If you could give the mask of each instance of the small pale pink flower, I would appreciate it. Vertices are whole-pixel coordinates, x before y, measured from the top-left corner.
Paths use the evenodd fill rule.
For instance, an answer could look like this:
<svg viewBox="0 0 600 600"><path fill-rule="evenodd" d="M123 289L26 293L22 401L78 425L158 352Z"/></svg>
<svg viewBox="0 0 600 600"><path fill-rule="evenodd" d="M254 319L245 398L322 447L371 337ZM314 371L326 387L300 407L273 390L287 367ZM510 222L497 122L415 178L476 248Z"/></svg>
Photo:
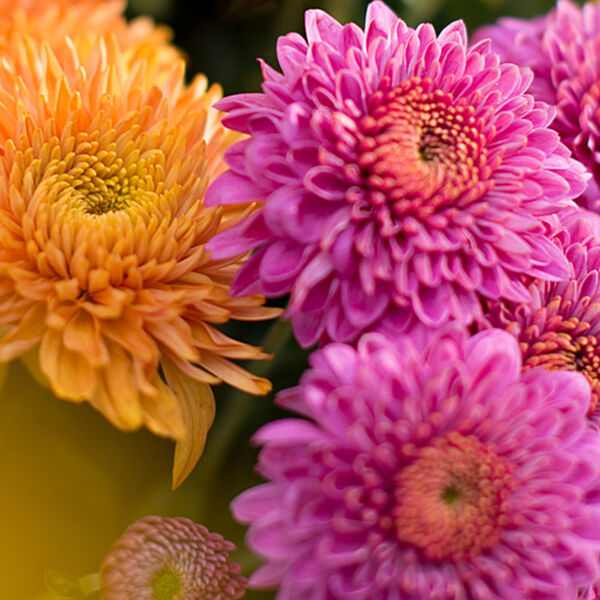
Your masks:
<svg viewBox="0 0 600 600"><path fill-rule="evenodd" d="M441 333L421 350L407 336L391 340L375 333L363 336L356 347L332 343L311 355L312 368L303 376L300 386L279 395L280 404L310 419L285 419L265 425L254 438L262 446L257 469L267 482L242 493L231 505L237 519L250 525L246 541L266 562L249 579L253 587L278 587L277 600L574 600L579 590L593 584L600 576L600 438L584 416L589 402L590 388L581 374L537 368L522 372L521 354L513 336L494 328L469 338L456 331Z"/></svg>
<svg viewBox="0 0 600 600"><path fill-rule="evenodd" d="M240 575L240 566L229 561L229 552L235 550L235 546L218 534L209 532L206 528L185 518L168 518L148 516L131 525L117 541L102 562L100 573L103 600L232 600L240 598L244 595L247 581Z"/></svg>
<svg viewBox="0 0 600 600"><path fill-rule="evenodd" d="M523 274L554 282L569 274L565 258L545 236L539 218L570 204L585 188L583 170L548 127L554 112L525 93L531 81L531 72L501 61L485 42L469 48L462 22L452 23L438 35L428 23L412 30L379 0L367 8L365 31L353 23L343 26L320 10L306 12L306 40L293 32L278 41L279 73L263 63L263 93L235 95L216 104L228 114L222 123L250 136L232 147L225 156L230 170L219 177L207 192L207 204L263 203L258 211L208 244L216 258L225 258L253 248L257 251L238 273L231 290L237 294L260 292L273 297L291 292L288 314L300 343L307 346L318 340L350 341L379 323L388 322L401 331L414 319L434 328L453 318L467 324L481 316L481 297L525 301L530 297L519 276Z"/></svg>

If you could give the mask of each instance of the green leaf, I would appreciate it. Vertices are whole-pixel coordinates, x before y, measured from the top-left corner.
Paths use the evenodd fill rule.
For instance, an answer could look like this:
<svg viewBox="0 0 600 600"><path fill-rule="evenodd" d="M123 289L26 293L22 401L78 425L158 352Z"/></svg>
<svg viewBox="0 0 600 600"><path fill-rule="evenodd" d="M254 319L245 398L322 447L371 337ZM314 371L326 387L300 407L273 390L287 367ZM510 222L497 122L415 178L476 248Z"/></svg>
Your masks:
<svg viewBox="0 0 600 600"><path fill-rule="evenodd" d="M79 580L67 574L52 570L46 569L44 576L45 584L50 591L59 597L64 598L79 598L84 594Z"/></svg>

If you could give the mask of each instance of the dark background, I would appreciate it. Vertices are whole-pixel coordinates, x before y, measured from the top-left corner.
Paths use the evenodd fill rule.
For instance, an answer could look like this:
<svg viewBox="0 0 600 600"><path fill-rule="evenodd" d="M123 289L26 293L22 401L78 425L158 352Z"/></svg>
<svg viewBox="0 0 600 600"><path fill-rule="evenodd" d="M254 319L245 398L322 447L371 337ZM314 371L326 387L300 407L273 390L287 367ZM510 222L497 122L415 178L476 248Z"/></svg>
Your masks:
<svg viewBox="0 0 600 600"><path fill-rule="evenodd" d="M226 93L259 90L261 76L255 58L260 56L275 65L275 42L277 37L291 31L303 32L303 13L308 8L322 8L342 22L353 21L362 25L368 0L130 0L128 15L151 14L158 21L169 24L175 32L174 42L184 49L189 57L190 73L205 72L211 80L222 83ZM389 0L387 4L413 27L424 21L432 22L438 30L454 19L463 19L471 30L484 23L489 23L503 15L529 17L548 10L553 4L552 0Z"/></svg>
<svg viewBox="0 0 600 600"><path fill-rule="evenodd" d="M87 405L76 405L54 399L47 390L38 386L19 363L11 365L5 386L0 390L0 546L0 598L13 600L50 598L44 591L43 574L46 567L79 576L96 570L103 556L128 524L147 514L187 516L232 539L239 547L236 557L248 575L259 562L243 546L244 529L233 522L227 505L240 491L260 481L252 471L257 452L248 445L249 437L261 424L280 415L272 404L273 396L255 399L225 387L217 389L217 420L209 436L206 453L191 477L175 493L170 490L172 444L143 431L129 435L116 430ZM363 23L366 0L201 0L131 0L127 13L130 18L144 13L173 28L174 42L184 50L189 60L189 75L204 71L212 82L221 82L226 93L260 90L260 73L256 57L260 56L275 66L275 44L277 37L291 31L303 32L303 13L306 8L321 7L341 21ZM549 0L390 0L390 6L412 26L424 21L433 22L438 30L454 19L463 18L471 30L504 14L528 17L548 10L553 3ZM268 369L276 391L295 384L305 367L307 355L289 338ZM270 325L243 326L229 325L230 333L247 341L261 342ZM247 593L247 600L273 598L273 593Z"/></svg>

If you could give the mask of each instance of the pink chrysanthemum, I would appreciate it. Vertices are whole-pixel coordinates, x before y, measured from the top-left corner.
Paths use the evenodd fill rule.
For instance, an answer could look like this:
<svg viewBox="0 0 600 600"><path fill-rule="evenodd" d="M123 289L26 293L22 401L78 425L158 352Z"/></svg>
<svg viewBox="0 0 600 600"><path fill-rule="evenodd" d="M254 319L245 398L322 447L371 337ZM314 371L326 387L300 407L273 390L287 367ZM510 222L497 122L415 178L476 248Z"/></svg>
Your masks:
<svg viewBox="0 0 600 600"><path fill-rule="evenodd" d="M332 343L311 356L312 369L303 378L300 386L279 397L282 404L314 420L286 419L265 425L256 435L256 441L264 446L259 458L259 471L269 482L242 493L231 505L237 519L250 525L247 543L267 561L249 580L256 587L279 586L278 600L515 600L520 599L573 600L577 590L598 580L600 541L600 444L596 433L583 417L589 402L589 389L583 377L574 373L537 369L521 373L521 355L513 337L500 330L488 330L468 339L457 334L442 333L422 352L406 336L394 341L374 333L363 336L356 347Z"/></svg>
<svg viewBox="0 0 600 600"><path fill-rule="evenodd" d="M555 243L562 248L571 266L572 272L568 279L558 282L548 282L534 280L529 284L530 302L517 304L496 302L490 303L485 319L489 325L507 330L516 337L522 352L524 370L538 366L551 370L562 369L582 372L591 386L591 401L587 412L596 420L598 416L597 408L600 401L600 217L587 211L573 209L562 212L560 218L565 228L553 236Z"/></svg>
<svg viewBox="0 0 600 600"><path fill-rule="evenodd" d="M240 575L240 566L229 562L228 553L236 548L231 542L224 540L221 535L209 532L206 528L185 518L168 518L149 516L138 521L129 527L104 559L100 571L102 594L103 600L232 600L240 598L244 595L247 581Z"/></svg>
<svg viewBox="0 0 600 600"><path fill-rule="evenodd" d="M529 91L538 99L556 106L556 117L552 125L577 159L583 163L594 176L588 191L581 200L585 207L600 212L600 84L600 4L588 1L582 8L569 0L558 0L556 8L547 15L529 21L512 18L501 18L497 25L485 27L476 32L473 40L492 39L493 49L501 55L502 59L532 67L534 78Z"/></svg>
<svg viewBox="0 0 600 600"><path fill-rule="evenodd" d="M509 64L501 64L486 42L468 49L464 24L455 21L437 36L431 24L411 29L379 0L368 5L365 32L353 23L343 26L319 9L306 12L307 41L295 33L279 39L278 55L283 74L263 64L264 93L235 95L216 104L228 114L222 123L251 137L233 146L225 157L230 169L216 180L207 193L207 204L227 204L265 200L262 209L210 243L214 257L227 257L254 247L258 249L237 275L232 291L242 294L254 289L273 297L292 291L288 312L300 343L307 346L320 339L350 341L377 322L389 320L400 330L414 315L428 326L439 326L452 317L469 324L481 314L478 296L524 301L530 299L518 276L522 273L554 281L568 275L566 260L544 236L538 217L567 205L585 189L582 167L574 162L554 131L546 129L554 113L524 92L531 82L530 72Z"/></svg>

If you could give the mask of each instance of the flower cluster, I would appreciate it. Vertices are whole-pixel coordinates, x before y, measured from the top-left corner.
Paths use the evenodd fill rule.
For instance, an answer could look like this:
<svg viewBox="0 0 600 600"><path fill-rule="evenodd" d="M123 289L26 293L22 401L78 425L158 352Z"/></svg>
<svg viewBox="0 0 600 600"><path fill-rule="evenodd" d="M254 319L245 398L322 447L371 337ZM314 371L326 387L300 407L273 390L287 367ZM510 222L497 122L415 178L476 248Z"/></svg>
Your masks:
<svg viewBox="0 0 600 600"><path fill-rule="evenodd" d="M248 526L247 545L265 560L248 581L254 588L276 587L278 600L594 600L600 588L600 220L600 54L600 7L561 0L550 14L530 21L505 19L476 33L469 43L465 24L455 21L438 33L427 23L412 29L379 0L368 5L365 26L341 24L322 10L306 11L306 36L287 34L276 45L280 71L262 62L263 91L225 97L200 74L186 85L181 55L169 42L169 32L146 20L125 21L122 0L41 3L5 1L0 24L0 364L20 357L61 399L89 402L123 431L143 427L176 441L173 485L183 482L201 455L215 409L211 386L223 382L252 394L267 394L272 384L232 361L270 358L261 349L228 337L219 326L229 320L252 321L277 317L281 310L264 306L265 297L289 296L286 313L300 346L319 345L297 387L280 392L276 403L299 416L267 423L257 432L258 470L267 482L242 492L232 503L233 516ZM99 590L105 600L230 600L243 596L248 582L227 555L236 547L186 518L146 517L129 527L100 565ZM82 18L90 27L77 33Z"/></svg>
<svg viewBox="0 0 600 600"><path fill-rule="evenodd" d="M600 442L597 419L600 394L600 219L577 204L593 208L598 200L596 186L595 36L597 7L585 6L582 13L566 0L560 0L556 12L528 23L506 20L469 43L463 23L453 23L437 35L430 24L411 29L379 0L369 4L364 31L354 24L342 25L320 10L306 12L306 40L296 33L280 38L277 49L281 73L263 63L263 93L234 95L219 102L225 126L249 136L235 143L224 155L229 168L209 187L206 203L225 207L258 202L260 208L208 242L214 257L224 259L252 249L254 253L233 279L234 294L290 295L287 313L301 346L321 343L298 387L279 393L278 404L302 416L266 424L253 439L262 446L257 469L267 482L244 492L231 504L235 518L249 526L247 544L266 561L249 579L252 587L277 587L279 600L458 600L595 598L600 580Z"/></svg>

